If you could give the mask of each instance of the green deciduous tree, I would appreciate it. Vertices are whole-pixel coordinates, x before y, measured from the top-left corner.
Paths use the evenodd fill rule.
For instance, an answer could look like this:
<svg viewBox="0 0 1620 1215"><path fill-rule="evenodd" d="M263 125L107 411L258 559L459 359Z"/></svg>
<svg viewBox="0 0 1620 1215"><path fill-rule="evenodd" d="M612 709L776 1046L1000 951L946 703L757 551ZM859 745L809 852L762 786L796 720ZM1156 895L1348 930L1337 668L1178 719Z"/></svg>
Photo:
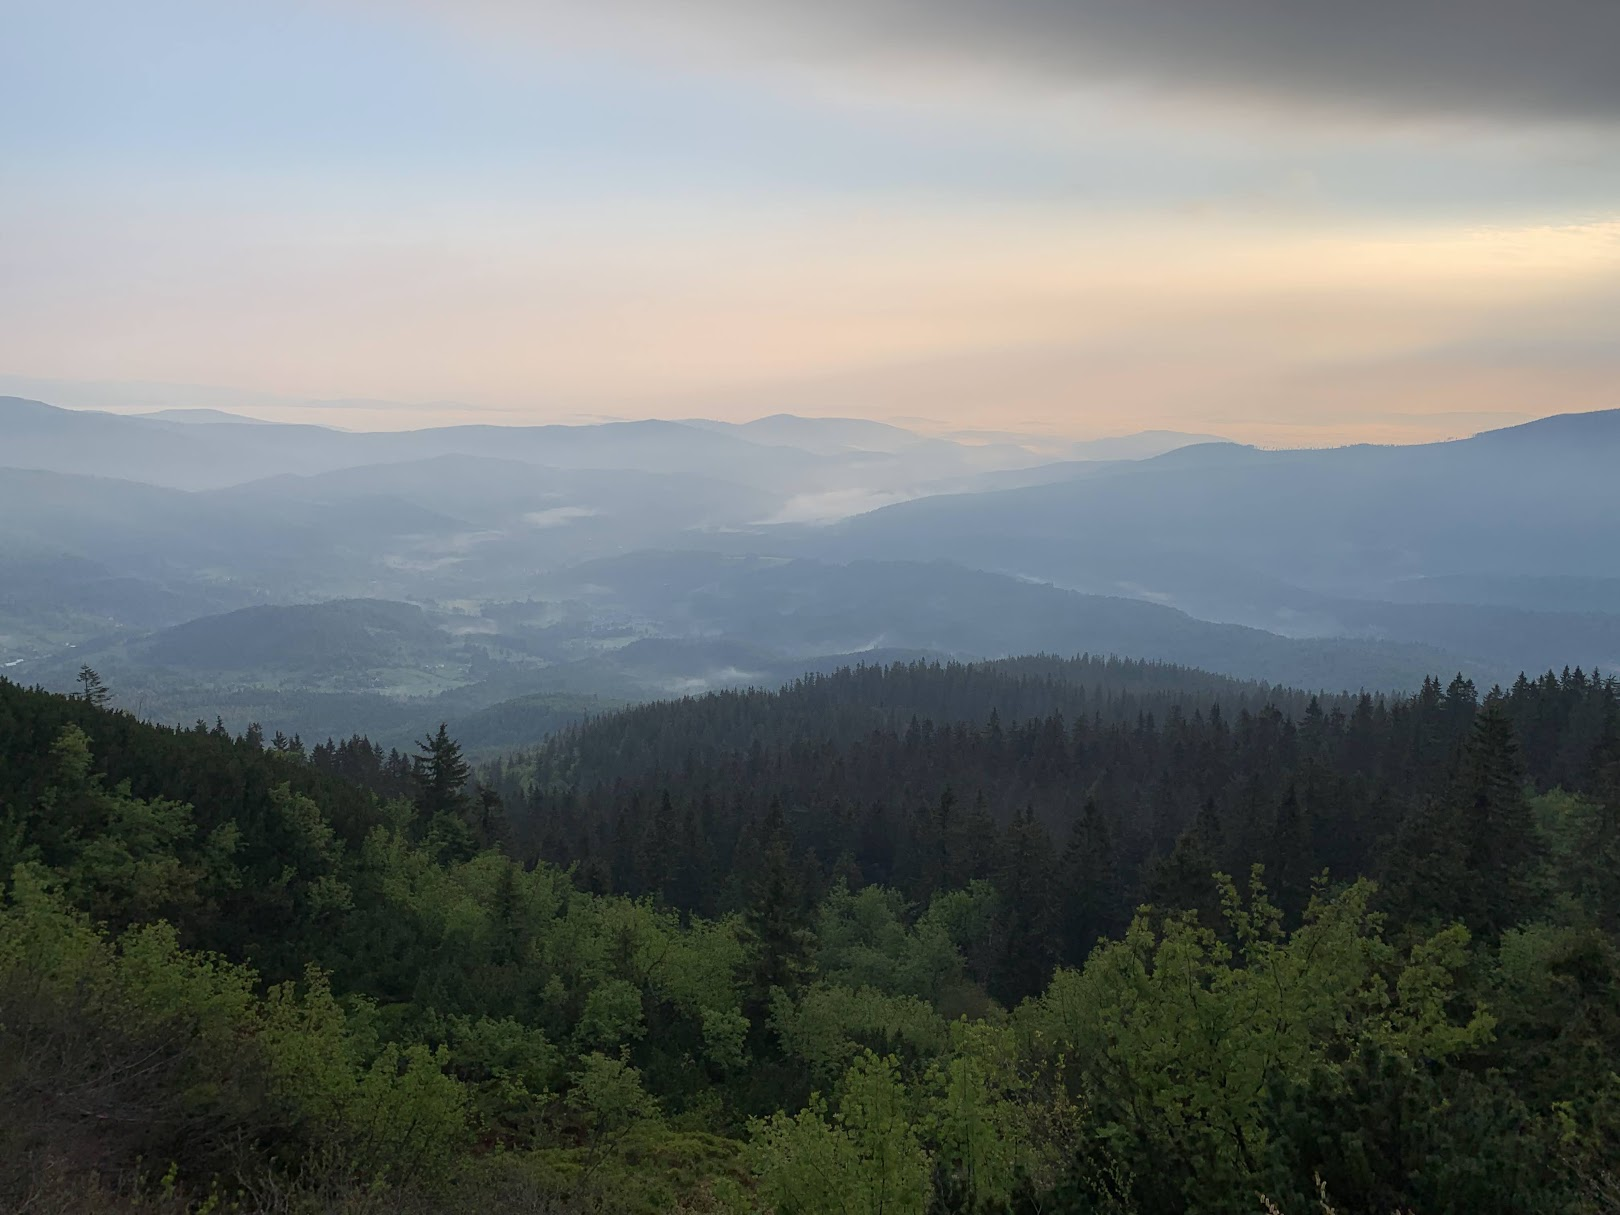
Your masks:
<svg viewBox="0 0 1620 1215"><path fill-rule="evenodd" d="M1061 971L1046 994L1020 1012L1020 1030L1034 1050L1069 1060L1091 1110L1091 1134L1114 1151L1124 1150L1146 1209L1252 1210L1250 1196L1285 1173L1270 1126L1268 1100L1277 1087L1302 1082L1319 1066L1330 1066L1366 1041L1416 1061L1442 1061L1487 1039L1493 1023L1482 1011L1456 1011L1455 973L1466 963L1467 934L1459 926L1418 945L1405 965L1381 938L1368 906L1372 888L1364 883L1313 900L1299 929L1285 934L1280 913L1256 882L1246 903L1224 877L1220 883L1231 946L1189 914L1168 918L1160 929L1139 917L1123 940L1098 948L1081 971Z"/></svg>
<svg viewBox="0 0 1620 1215"><path fill-rule="evenodd" d="M858 1057L843 1076L835 1110L817 1095L798 1115L779 1114L752 1124L749 1158L757 1177L760 1196L777 1215L924 1215L931 1193L929 1163L914 1126L915 1115L894 1059L867 1053Z"/></svg>

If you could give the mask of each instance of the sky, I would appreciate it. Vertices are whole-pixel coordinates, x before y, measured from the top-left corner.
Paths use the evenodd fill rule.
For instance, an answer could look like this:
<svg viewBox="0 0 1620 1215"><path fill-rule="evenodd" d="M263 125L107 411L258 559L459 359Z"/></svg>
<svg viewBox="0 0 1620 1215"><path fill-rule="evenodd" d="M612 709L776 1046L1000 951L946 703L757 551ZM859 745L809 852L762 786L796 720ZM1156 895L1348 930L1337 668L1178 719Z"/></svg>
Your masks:
<svg viewBox="0 0 1620 1215"><path fill-rule="evenodd" d="M927 428L1017 431L1087 437L1163 427L1281 446L1445 438L1558 412L1620 407L1620 11L1612 0L1365 0L1353 5L1274 0L817 0L326 0L8 0L0 57L0 389L76 406L212 406L362 428L655 416L742 419L778 412L869 417Z"/></svg>

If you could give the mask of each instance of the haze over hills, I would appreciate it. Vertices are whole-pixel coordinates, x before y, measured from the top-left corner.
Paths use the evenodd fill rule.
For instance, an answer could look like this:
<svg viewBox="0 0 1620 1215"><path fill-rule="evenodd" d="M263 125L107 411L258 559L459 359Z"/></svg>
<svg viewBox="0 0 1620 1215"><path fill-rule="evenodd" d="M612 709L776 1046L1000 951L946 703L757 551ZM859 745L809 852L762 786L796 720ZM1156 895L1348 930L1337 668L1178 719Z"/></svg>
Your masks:
<svg viewBox="0 0 1620 1215"><path fill-rule="evenodd" d="M736 434L755 442L797 447L829 454L848 452L899 452L926 446L942 449L954 445L940 439L931 439L898 426L860 418L807 418L789 414L774 414L744 423L722 422L703 419L689 419L684 424L712 431Z"/></svg>
<svg viewBox="0 0 1620 1215"><path fill-rule="evenodd" d="M1179 604L1196 613L1273 627L1313 611L1323 596L1377 599L1394 585L1416 578L1474 576L1548 579L1537 607L1562 609L1557 580L1589 572L1591 560L1613 552L1620 485L1611 473L1620 442L1620 410L1553 419L1444 444L1271 452L1230 444L1193 445L1151 460L1116 464L1103 475L1080 476L991 494L942 496L887 507L798 539L799 550L876 557L949 557L963 562L1090 590L1123 591Z"/></svg>
<svg viewBox="0 0 1620 1215"><path fill-rule="evenodd" d="M232 412L208 408L171 408L140 413L135 416L170 422L200 424L271 424L259 419Z"/></svg>
<svg viewBox="0 0 1620 1215"><path fill-rule="evenodd" d="M1050 446L959 442L858 419L773 416L742 424L702 421L504 428L479 426L362 434L246 420L190 409L143 417L88 413L10 398L0 402L0 663L63 687L86 655L170 715L220 709L222 691L298 730L299 696L356 696L377 721L391 720L389 705L447 696L458 714L552 693L623 700L777 680L851 655L898 654L977 659L1036 652L1117 653L1314 688L1412 688L1428 673L1464 670L1486 684L1571 660L1608 669L1620 663L1620 596L1592 559L1615 551L1620 412L1560 417L1439 445L1271 451L1162 431L1073 446L1055 461Z"/></svg>
<svg viewBox="0 0 1620 1215"><path fill-rule="evenodd" d="M528 702L535 738L553 726L554 696L600 697L606 704L684 695L729 687L774 687L808 671L915 658L962 660L1039 652L1128 654L1291 686L1382 689L1413 685L1433 670L1477 663L1437 648L1398 643L1284 638L1255 629L1197 621L1171 608L1136 600L1084 595L951 566L740 559L700 553L644 553L567 569L541 579L534 598L448 612L383 600L336 600L306 605L249 607L148 633L118 634L84 642L60 657L28 663L24 673L53 687L71 687L81 663L90 664L130 702L168 722L220 716L235 731L268 715L277 728L306 729L297 716L310 694L342 696L353 720L390 746L408 743L391 706L408 706L417 729L436 713L462 720L472 708ZM522 712L511 704L502 711L515 729ZM464 726L466 744L481 748L486 741ZM1507 667L1483 667L1481 673L1509 679Z"/></svg>
<svg viewBox="0 0 1620 1215"><path fill-rule="evenodd" d="M769 428L752 438L746 427L647 420L586 425L502 426L470 425L400 431L350 432L309 425L276 424L214 416L206 426L170 419L60 409L19 398L0 398L0 448L5 466L98 476L123 476L183 490L211 489L281 474L309 475L367 464L396 463L447 455L523 460L561 468L632 470L717 477L789 494L923 479L977 470L1040 462L1038 456L1013 446L975 447L919 438L894 452L853 447L831 439L848 424L838 420L796 419L800 430L819 436L802 447L772 440Z"/></svg>

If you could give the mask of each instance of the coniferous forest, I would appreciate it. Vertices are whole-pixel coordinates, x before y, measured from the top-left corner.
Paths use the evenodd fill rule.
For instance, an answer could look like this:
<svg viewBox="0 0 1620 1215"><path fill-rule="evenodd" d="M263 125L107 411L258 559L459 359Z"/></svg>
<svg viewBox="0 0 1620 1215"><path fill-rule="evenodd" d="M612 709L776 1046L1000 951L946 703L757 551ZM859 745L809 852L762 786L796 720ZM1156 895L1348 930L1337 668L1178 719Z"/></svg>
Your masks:
<svg viewBox="0 0 1620 1215"><path fill-rule="evenodd" d="M1620 685L1576 669L1485 690L1459 676L1406 697L1318 696L1153 663L1033 657L991 664L859 666L769 691L726 692L606 714L501 761L475 766L443 728L405 755L356 737L319 743L214 727L163 729L111 708L93 671L71 697L0 683L0 1210L38 1212L779 1212L785 1215L970 1213L1612 1213L1620 1194Z"/></svg>

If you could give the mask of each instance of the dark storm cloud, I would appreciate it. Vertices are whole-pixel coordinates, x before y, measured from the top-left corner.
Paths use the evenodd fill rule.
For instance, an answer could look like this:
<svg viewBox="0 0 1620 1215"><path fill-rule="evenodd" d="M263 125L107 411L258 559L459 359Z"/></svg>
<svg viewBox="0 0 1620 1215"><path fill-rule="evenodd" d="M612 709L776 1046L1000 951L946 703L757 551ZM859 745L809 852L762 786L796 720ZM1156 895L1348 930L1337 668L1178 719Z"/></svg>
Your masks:
<svg viewBox="0 0 1620 1215"><path fill-rule="evenodd" d="M1608 123L1620 119L1620 0L990 0L818 0L812 3L779 3L775 10L788 26L822 44L822 50L945 61L1062 84L1118 81L1269 106L1295 104L1395 116L1555 119ZM731 10L741 21L760 17L762 0Z"/></svg>

